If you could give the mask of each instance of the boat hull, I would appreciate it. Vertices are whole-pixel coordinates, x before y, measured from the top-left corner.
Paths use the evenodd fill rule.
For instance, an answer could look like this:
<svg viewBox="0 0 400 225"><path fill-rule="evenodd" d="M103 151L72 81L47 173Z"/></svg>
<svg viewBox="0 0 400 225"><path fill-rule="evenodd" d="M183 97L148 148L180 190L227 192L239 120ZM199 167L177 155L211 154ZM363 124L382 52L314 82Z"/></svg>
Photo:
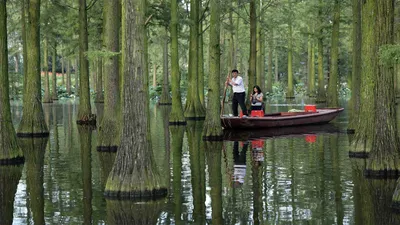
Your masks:
<svg viewBox="0 0 400 225"><path fill-rule="evenodd" d="M229 117L221 116L221 125L226 129L244 129L263 128L267 128L295 126L309 125L314 124L321 124L328 123L336 117L339 113L343 111L343 108L326 108L324 109L318 109L317 112L309 113L299 112L301 113L295 113L285 112L279 113L267 114L263 117L248 117L244 118L236 117Z"/></svg>

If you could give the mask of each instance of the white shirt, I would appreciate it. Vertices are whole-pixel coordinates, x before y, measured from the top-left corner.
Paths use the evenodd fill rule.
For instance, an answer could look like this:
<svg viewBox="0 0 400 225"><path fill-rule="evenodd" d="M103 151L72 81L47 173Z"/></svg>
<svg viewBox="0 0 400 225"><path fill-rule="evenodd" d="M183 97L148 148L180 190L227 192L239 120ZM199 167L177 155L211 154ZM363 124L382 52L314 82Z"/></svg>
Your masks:
<svg viewBox="0 0 400 225"><path fill-rule="evenodd" d="M235 77L237 78L232 78L232 82L230 83L232 86L233 92L236 93L241 93L245 92L245 90L242 77L240 76Z"/></svg>

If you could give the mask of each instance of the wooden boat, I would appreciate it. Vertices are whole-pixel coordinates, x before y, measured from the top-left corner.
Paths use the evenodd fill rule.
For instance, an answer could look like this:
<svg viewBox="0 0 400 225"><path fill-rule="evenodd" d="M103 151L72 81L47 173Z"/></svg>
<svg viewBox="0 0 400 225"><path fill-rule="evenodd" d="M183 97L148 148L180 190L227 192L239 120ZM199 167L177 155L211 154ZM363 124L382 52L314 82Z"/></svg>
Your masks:
<svg viewBox="0 0 400 225"><path fill-rule="evenodd" d="M341 108L322 108L315 111L317 112L280 112L276 113L266 114L262 117L239 117L221 116L221 125L226 129L245 129L264 128L268 128L294 126L329 123L332 120L341 112L345 109Z"/></svg>

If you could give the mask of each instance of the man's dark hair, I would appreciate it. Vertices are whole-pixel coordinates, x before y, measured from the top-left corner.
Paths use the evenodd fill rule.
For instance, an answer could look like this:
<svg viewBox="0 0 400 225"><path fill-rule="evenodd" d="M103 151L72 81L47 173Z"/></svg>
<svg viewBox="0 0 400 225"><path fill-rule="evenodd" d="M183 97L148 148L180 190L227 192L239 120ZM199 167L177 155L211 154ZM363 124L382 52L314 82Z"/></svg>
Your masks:
<svg viewBox="0 0 400 225"><path fill-rule="evenodd" d="M237 72L235 73L239 73L240 72L236 69L234 69L233 68L232 73Z"/></svg>

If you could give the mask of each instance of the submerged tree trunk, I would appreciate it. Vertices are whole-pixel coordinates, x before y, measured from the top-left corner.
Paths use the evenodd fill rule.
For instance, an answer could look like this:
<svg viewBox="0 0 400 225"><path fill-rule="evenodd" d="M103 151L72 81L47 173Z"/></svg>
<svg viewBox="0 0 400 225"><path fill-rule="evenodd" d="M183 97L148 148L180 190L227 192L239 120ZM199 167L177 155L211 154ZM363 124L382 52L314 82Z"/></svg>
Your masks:
<svg viewBox="0 0 400 225"><path fill-rule="evenodd" d="M171 102L169 86L169 81L168 76L169 78L168 67L168 31L166 27L165 32L165 37L163 45L163 79L162 94L159 103L161 105L171 105Z"/></svg>
<svg viewBox="0 0 400 225"><path fill-rule="evenodd" d="M140 199L162 197L167 194L167 188L161 185L161 179L157 168L153 158L153 153L151 144L150 127L148 84L148 78L145 74L144 55L144 39L145 33L144 16L144 0L130 0L125 2L125 13L123 16L126 22L124 34L125 46L123 54L124 59L124 85L123 114L123 127L121 141L114 165L107 182L105 190L105 194L110 197Z"/></svg>
<svg viewBox="0 0 400 225"><path fill-rule="evenodd" d="M42 97L41 92L40 58L40 0L28 0L29 7L27 29L29 35L27 38L27 49L29 49L27 57L27 73L25 77L26 81L25 80L26 87L24 87L23 106L24 104L22 118L18 129L17 136L48 136L49 134L47 126L45 122L41 100Z"/></svg>
<svg viewBox="0 0 400 225"><path fill-rule="evenodd" d="M87 57L85 54L88 50L88 38L87 21L87 17L86 0L78 0L79 4L79 72L79 105L77 119L77 124L81 125L84 124L96 125L96 116L91 113L90 95L89 86L89 65Z"/></svg>
<svg viewBox="0 0 400 225"><path fill-rule="evenodd" d="M52 100L58 100L57 89L57 82L56 65L56 54L57 56L56 42L53 47L52 58L52 96Z"/></svg>
<svg viewBox="0 0 400 225"><path fill-rule="evenodd" d="M292 20L292 13L289 14L288 25L289 32L288 43L288 85L286 94L286 98L292 98L296 97L294 96L293 77L293 53L292 55L293 48L293 41ZM292 0L289 0L289 11L292 12Z"/></svg>
<svg viewBox="0 0 400 225"><path fill-rule="evenodd" d="M339 106L338 99L338 84L339 84L338 80L339 76L338 69L339 47L339 34L340 12L340 0L335 0L334 6L333 17L332 35L331 44L331 62L329 78L327 97L327 103L328 107L337 107Z"/></svg>
<svg viewBox="0 0 400 225"><path fill-rule="evenodd" d="M10 104L9 93L9 82L8 65L7 24L6 1L0 1L0 165L9 164L19 164L23 162L23 155L22 151L17 142L16 136L12 120Z"/></svg>
<svg viewBox="0 0 400 225"><path fill-rule="evenodd" d="M199 21L198 23L199 15L199 0L190 0L190 43L189 54L188 85L188 91L185 109L185 115L186 119L191 120L197 120L205 118L205 112L203 107L200 101L198 89L199 78L198 75L198 41Z"/></svg>
<svg viewBox="0 0 400 225"><path fill-rule="evenodd" d="M52 101L50 93L50 81L49 74L48 55L48 40L46 37L44 41L43 52L43 65L45 84L45 91L44 96L43 103L52 103Z"/></svg>
<svg viewBox="0 0 400 225"><path fill-rule="evenodd" d="M372 138L375 128L375 119L374 115L375 107L375 85L376 81L375 74L378 73L377 65L378 59L378 46L376 43L375 31L376 27L376 18L373 13L377 4L372 0L365 1L362 6L362 41L361 54L362 66L360 94L360 114L356 121L355 130L357 130L351 143L349 154L352 157L367 157L369 152L371 151Z"/></svg>
<svg viewBox="0 0 400 225"><path fill-rule="evenodd" d="M220 90L220 48L220 24L219 20L220 16L220 0L211 0L210 5L211 14L210 17L210 30L209 57L210 61L209 70L208 91L207 112L205 121L203 129L203 139L222 139L222 131L220 119L220 114L221 109L220 96L219 90Z"/></svg>
<svg viewBox="0 0 400 225"><path fill-rule="evenodd" d="M356 122L360 112L360 91L361 65L362 64L361 59L361 48L362 38L361 31L362 33L361 26L361 0L352 0L353 23L352 38L352 66L351 89L351 98L349 103L351 111L348 125L347 130L354 132Z"/></svg>
<svg viewBox="0 0 400 225"><path fill-rule="evenodd" d="M169 120L171 125L185 125L186 123L184 116L181 98L180 85L180 78L179 65L178 42L178 4L177 0L171 0L171 21L170 25L171 43L171 78L172 100L172 109L171 114Z"/></svg>
<svg viewBox="0 0 400 225"><path fill-rule="evenodd" d="M97 149L103 151L116 151L118 146L120 143L120 119L121 121L120 112L120 92L119 58L117 54L115 56L104 58L105 91L104 112L99 129L98 145ZM119 42L120 14L120 6L119 1L108 1L104 3L105 18L104 41L104 45L107 51L115 53L119 53Z"/></svg>
<svg viewBox="0 0 400 225"><path fill-rule="evenodd" d="M370 176L392 176L396 177L400 172L400 159L399 142L396 117L394 79L393 65L375 62L377 66L375 77L376 82L374 89L375 98L374 115L375 120L372 138L372 144L366 169ZM394 32L393 28L394 22L394 0L382 1L372 0L376 3L371 14L376 15L376 21L374 33L376 49L380 49L382 46L394 44Z"/></svg>

